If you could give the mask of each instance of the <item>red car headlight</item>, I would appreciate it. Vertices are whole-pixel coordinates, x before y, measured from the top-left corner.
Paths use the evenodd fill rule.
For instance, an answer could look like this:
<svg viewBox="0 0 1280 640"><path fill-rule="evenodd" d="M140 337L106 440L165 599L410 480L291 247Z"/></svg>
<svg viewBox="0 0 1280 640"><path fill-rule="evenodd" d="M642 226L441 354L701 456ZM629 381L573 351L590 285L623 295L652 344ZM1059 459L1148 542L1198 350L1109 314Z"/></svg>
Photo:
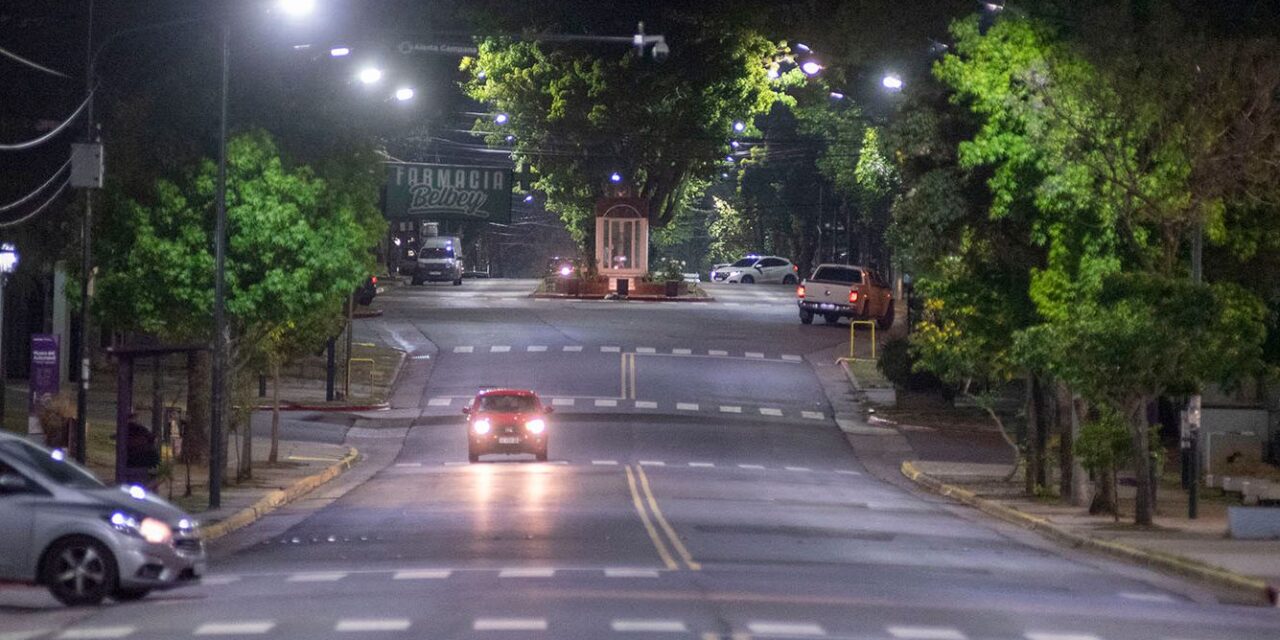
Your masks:
<svg viewBox="0 0 1280 640"><path fill-rule="evenodd" d="M546 422L542 419L536 419L525 422L525 427L530 433L537 434L543 433L546 429Z"/></svg>
<svg viewBox="0 0 1280 640"><path fill-rule="evenodd" d="M491 422L487 419L478 419L472 423L472 428L475 433L479 435L483 435L489 433L491 429Z"/></svg>

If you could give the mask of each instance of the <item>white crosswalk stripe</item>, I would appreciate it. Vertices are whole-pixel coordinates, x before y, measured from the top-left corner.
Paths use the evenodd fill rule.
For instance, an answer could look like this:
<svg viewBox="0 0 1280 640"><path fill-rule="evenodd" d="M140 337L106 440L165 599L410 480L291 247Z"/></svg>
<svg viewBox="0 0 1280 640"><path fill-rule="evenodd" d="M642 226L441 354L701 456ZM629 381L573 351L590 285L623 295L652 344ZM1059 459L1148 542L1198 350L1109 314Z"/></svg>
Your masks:
<svg viewBox="0 0 1280 640"><path fill-rule="evenodd" d="M656 353L656 349L652 347L636 347L636 354L652 354Z"/></svg>
<svg viewBox="0 0 1280 640"><path fill-rule="evenodd" d="M580 345L570 345L568 346L564 346L563 349L564 352L582 352L584 348Z"/></svg>
<svg viewBox="0 0 1280 640"><path fill-rule="evenodd" d="M554 577L556 570L553 568L508 568L500 570L498 578L549 578Z"/></svg>
<svg viewBox="0 0 1280 640"><path fill-rule="evenodd" d="M601 346L599 350L603 353L620 353L621 348L617 346Z"/></svg>
<svg viewBox="0 0 1280 640"><path fill-rule="evenodd" d="M291 575L286 582L335 582L343 579L349 575L345 572L316 572L314 573L302 573Z"/></svg>
<svg viewBox="0 0 1280 640"><path fill-rule="evenodd" d="M397 571L392 578L395 580L440 580L449 578L452 574L452 570L438 569L418 569L414 570L405 570Z"/></svg>
<svg viewBox="0 0 1280 640"><path fill-rule="evenodd" d="M536 618L479 618L473 621L473 631L545 631L547 627L546 619Z"/></svg>
<svg viewBox="0 0 1280 640"><path fill-rule="evenodd" d="M532 345L527 347L527 352L547 352L547 346L536 345Z"/></svg>
<svg viewBox="0 0 1280 640"><path fill-rule="evenodd" d="M808 411L802 411L802 417L808 419L821 420L825 419L825 414L820 412Z"/></svg>
<svg viewBox="0 0 1280 640"><path fill-rule="evenodd" d="M591 464L598 466L615 466L619 463L615 460L593 460Z"/></svg>
<svg viewBox="0 0 1280 640"><path fill-rule="evenodd" d="M795 472L808 472L812 471L810 468L806 467L786 466L784 470Z"/></svg>
<svg viewBox="0 0 1280 640"><path fill-rule="evenodd" d="M443 406L450 406L453 400L452 398L431 398L428 402L428 406L438 407Z"/></svg>
<svg viewBox="0 0 1280 640"><path fill-rule="evenodd" d="M781 358L786 361L798 362L802 361L802 357L798 355L784 354Z"/></svg>
<svg viewBox="0 0 1280 640"><path fill-rule="evenodd" d="M102 639L125 638L133 634L137 628L130 626L114 626L116 627L78 628L67 629L57 636L60 640L97 640Z"/></svg>
<svg viewBox="0 0 1280 640"><path fill-rule="evenodd" d="M458 346L453 349L453 353L474 353L474 346Z"/></svg>
<svg viewBox="0 0 1280 640"><path fill-rule="evenodd" d="M511 347L507 345L494 345L490 347L490 353L503 353L510 352Z"/></svg>
<svg viewBox="0 0 1280 640"><path fill-rule="evenodd" d="M653 401L636 401L634 406L638 409L655 409L658 407L658 403Z"/></svg>
<svg viewBox="0 0 1280 640"><path fill-rule="evenodd" d="M944 627L909 626L891 626L886 629L893 638L904 640L967 640L967 636L956 628Z"/></svg>
<svg viewBox="0 0 1280 640"><path fill-rule="evenodd" d="M691 355L692 351L691 349L683 348L676 348L671 352L675 355Z"/></svg>
<svg viewBox="0 0 1280 640"><path fill-rule="evenodd" d="M37 629L35 630L18 631L4 632L0 632L0 640L32 640L49 634L52 631L48 629Z"/></svg>
<svg viewBox="0 0 1280 640"><path fill-rule="evenodd" d="M681 411L698 411L700 408L697 403L677 403L676 408Z"/></svg>
<svg viewBox="0 0 1280 640"><path fill-rule="evenodd" d="M334 628L335 632L380 632L408 630L412 623L407 619L345 619L338 621Z"/></svg>
<svg viewBox="0 0 1280 640"><path fill-rule="evenodd" d="M1056 632L1028 632L1023 635L1028 640L1101 640L1098 636L1090 634L1066 632L1068 633Z"/></svg>
<svg viewBox="0 0 1280 640"><path fill-rule="evenodd" d="M575 402L575 398L553 398L552 401L553 406L574 406Z"/></svg>
<svg viewBox="0 0 1280 640"><path fill-rule="evenodd" d="M642 460L638 462L642 466L651 466L660 467L665 466L666 462L662 461Z"/></svg>
<svg viewBox="0 0 1280 640"><path fill-rule="evenodd" d="M747 358L756 359L764 359L764 354L760 352L746 352L745 355Z"/></svg>
<svg viewBox="0 0 1280 640"><path fill-rule="evenodd" d="M775 408L771 408L763 407L758 410L762 415L773 416L782 416L782 410Z"/></svg>
<svg viewBox="0 0 1280 640"><path fill-rule="evenodd" d="M727 356L729 352L722 350L710 350L707 355L714 356Z"/></svg>
<svg viewBox="0 0 1280 640"><path fill-rule="evenodd" d="M708 468L715 467L715 464L710 462L690 462L689 465L690 467L699 468Z"/></svg>
<svg viewBox="0 0 1280 640"><path fill-rule="evenodd" d="M593 404L597 407L616 407L618 404L617 400L611 399L596 399Z"/></svg>
<svg viewBox="0 0 1280 640"><path fill-rule="evenodd" d="M684 622L676 620L613 620L610 625L613 631L620 632L660 633L664 632L677 633L686 633L688 629Z"/></svg>
<svg viewBox="0 0 1280 640"><path fill-rule="evenodd" d="M209 623L202 625L195 630L194 635L200 636L215 635L259 635L268 633L276 626L274 621L244 621L243 622Z"/></svg>
<svg viewBox="0 0 1280 640"><path fill-rule="evenodd" d="M766 468L763 465L749 464L739 464L738 467L742 469L757 470L762 470Z"/></svg>
<svg viewBox="0 0 1280 640"><path fill-rule="evenodd" d="M747 625L750 632L757 635L796 636L826 636L826 631L819 625L812 623L778 622L763 622L752 622Z"/></svg>
<svg viewBox="0 0 1280 640"><path fill-rule="evenodd" d="M660 572L655 569L617 568L606 568L604 571L606 577L613 578L656 578L660 577Z"/></svg>
<svg viewBox="0 0 1280 640"><path fill-rule="evenodd" d="M742 411L741 406L733 406L723 405L719 407L720 412L725 413L741 413Z"/></svg>

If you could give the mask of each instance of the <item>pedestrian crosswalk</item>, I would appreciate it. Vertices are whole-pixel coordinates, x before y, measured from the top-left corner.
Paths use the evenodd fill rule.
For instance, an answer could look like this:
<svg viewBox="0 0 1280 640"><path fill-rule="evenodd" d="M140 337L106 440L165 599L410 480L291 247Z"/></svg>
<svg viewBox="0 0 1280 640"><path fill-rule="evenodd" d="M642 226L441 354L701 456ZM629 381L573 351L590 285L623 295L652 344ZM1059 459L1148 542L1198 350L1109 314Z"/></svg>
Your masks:
<svg viewBox="0 0 1280 640"><path fill-rule="evenodd" d="M590 346L578 344L556 346L545 344L512 345L508 344L491 344L489 345L456 345L442 349L447 353L459 355L508 354L524 353L529 354L612 354L631 353L648 356L693 357L727 358L794 363L801 363L805 360L800 354L780 353L768 353L760 351L731 351L720 349L695 349L691 347L661 348L643 345L628 347L617 345L604 345Z"/></svg>
<svg viewBox="0 0 1280 640"><path fill-rule="evenodd" d="M710 413L733 416L789 419L815 422L829 420L829 415L826 411L788 407L696 402L679 402L601 397L543 396L543 402L564 413L591 413L600 410L635 411L661 413ZM472 396L438 396L427 399L427 409L422 416L443 415L455 415L453 409L465 406L472 400Z"/></svg>

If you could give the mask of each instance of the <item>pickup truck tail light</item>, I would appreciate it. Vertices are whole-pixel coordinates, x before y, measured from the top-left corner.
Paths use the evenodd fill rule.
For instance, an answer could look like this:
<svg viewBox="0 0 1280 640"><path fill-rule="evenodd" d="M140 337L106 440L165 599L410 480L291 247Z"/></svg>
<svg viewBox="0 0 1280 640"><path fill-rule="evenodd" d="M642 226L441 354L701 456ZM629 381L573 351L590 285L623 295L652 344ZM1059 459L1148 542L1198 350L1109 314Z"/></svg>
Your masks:
<svg viewBox="0 0 1280 640"><path fill-rule="evenodd" d="M805 299L806 290L804 285L799 285L796 290L796 294L799 299Z"/></svg>
<svg viewBox="0 0 1280 640"><path fill-rule="evenodd" d="M849 294L849 304L853 304L857 302L859 298L859 291L855 290L851 290Z"/></svg>

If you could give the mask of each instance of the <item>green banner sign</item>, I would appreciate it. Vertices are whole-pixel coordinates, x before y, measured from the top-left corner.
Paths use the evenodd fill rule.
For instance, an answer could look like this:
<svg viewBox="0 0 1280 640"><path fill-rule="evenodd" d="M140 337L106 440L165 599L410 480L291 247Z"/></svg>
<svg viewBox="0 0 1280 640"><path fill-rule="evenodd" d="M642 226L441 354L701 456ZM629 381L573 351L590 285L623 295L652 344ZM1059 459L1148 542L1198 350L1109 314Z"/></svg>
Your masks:
<svg viewBox="0 0 1280 640"><path fill-rule="evenodd" d="M386 193L384 215L390 219L417 218L428 220L461 220L510 223L511 213L512 170L503 168L411 163L387 163Z"/></svg>

